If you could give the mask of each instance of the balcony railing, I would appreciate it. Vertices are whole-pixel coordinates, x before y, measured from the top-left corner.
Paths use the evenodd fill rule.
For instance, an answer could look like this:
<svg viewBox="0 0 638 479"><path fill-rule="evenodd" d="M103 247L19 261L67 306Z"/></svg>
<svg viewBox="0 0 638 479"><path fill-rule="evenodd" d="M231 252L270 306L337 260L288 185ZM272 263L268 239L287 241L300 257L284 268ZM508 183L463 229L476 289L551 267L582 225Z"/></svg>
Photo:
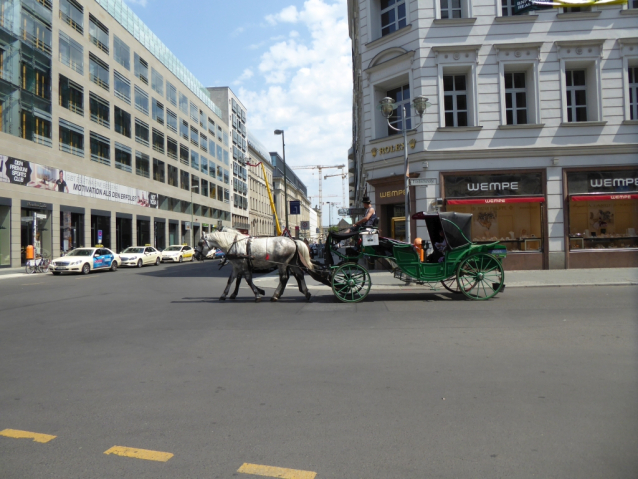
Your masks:
<svg viewBox="0 0 638 479"><path fill-rule="evenodd" d="M51 138L48 138L34 133L33 136L33 140L34 142L48 147L52 147L52 142Z"/></svg>
<svg viewBox="0 0 638 479"><path fill-rule="evenodd" d="M150 146L149 141L142 138L138 136L136 136L135 139L135 141L145 146Z"/></svg>
<svg viewBox="0 0 638 479"><path fill-rule="evenodd" d="M178 158L176 152L175 152L168 150L167 152L167 156L172 159L177 160Z"/></svg>
<svg viewBox="0 0 638 479"><path fill-rule="evenodd" d="M79 33L83 35L83 26L80 25L76 22L70 17L60 10L59 12L59 16L62 21L66 23L74 29Z"/></svg>
<svg viewBox="0 0 638 479"><path fill-rule="evenodd" d="M110 128L110 121L92 113L91 116L91 121L92 121L107 128Z"/></svg>
<svg viewBox="0 0 638 479"><path fill-rule="evenodd" d="M130 104L131 99L130 98L130 93L128 96L122 93L116 89L114 89L114 93L116 97L120 99L129 104Z"/></svg>
<svg viewBox="0 0 638 479"><path fill-rule="evenodd" d="M60 53L60 62L69 67L73 70L82 75L83 75L83 63L73 61L73 60L66 55Z"/></svg>
<svg viewBox="0 0 638 479"><path fill-rule="evenodd" d="M100 78L94 74L90 74L90 80L99 86L108 91L109 91L109 83L104 81Z"/></svg>
<svg viewBox="0 0 638 479"><path fill-rule="evenodd" d="M72 154L80 157L84 157L84 149L83 149L62 143L59 144L59 149L64 152Z"/></svg>
<svg viewBox="0 0 638 479"><path fill-rule="evenodd" d="M98 163L108 166L110 166L110 159L96 154L91 154L91 160Z"/></svg>
<svg viewBox="0 0 638 479"><path fill-rule="evenodd" d="M153 144L153 150L158 152L159 153L164 154L164 147L160 145Z"/></svg>
<svg viewBox="0 0 638 479"><path fill-rule="evenodd" d="M83 108L73 103L69 103L67 107L67 109L81 116L84 116L84 112Z"/></svg>
<svg viewBox="0 0 638 479"><path fill-rule="evenodd" d="M129 165L119 162L116 159L115 164L115 168L130 173L132 172L132 168L131 165Z"/></svg>
<svg viewBox="0 0 638 479"><path fill-rule="evenodd" d="M93 36L90 36L90 41L106 54L109 54L109 50L108 45L106 45L100 41L100 40Z"/></svg>

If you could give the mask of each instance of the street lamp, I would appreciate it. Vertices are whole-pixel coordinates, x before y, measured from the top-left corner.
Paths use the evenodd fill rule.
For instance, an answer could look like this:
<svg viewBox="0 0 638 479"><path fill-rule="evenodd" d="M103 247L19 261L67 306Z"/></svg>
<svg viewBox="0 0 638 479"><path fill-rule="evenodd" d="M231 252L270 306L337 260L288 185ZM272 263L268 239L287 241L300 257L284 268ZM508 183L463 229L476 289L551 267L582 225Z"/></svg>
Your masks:
<svg viewBox="0 0 638 479"><path fill-rule="evenodd" d="M193 221L194 213L193 192L193 191L196 187L199 193L199 185L194 185L192 182L192 178L191 180L191 226L190 224L191 230L191 242L193 247L195 246L194 243L195 238L194 237L194 226Z"/></svg>
<svg viewBox="0 0 638 479"><path fill-rule="evenodd" d="M284 189L285 199L284 203L285 209L285 213L286 229L290 234L288 219L288 211L287 188L287 179L285 155L285 148L284 131L279 129L274 131L274 135L282 135L282 146L284 173Z"/></svg>
<svg viewBox="0 0 638 479"><path fill-rule="evenodd" d="M404 180L405 194L405 226L406 242L411 243L410 237L409 184L409 170L408 155L407 132L416 130L423 122L419 123L416 127L408 129L406 128L400 129L395 127L390 124L390 118L398 106L392 97L385 97L380 101L379 108L382 114L386 118L389 127L396 131L403 133L404 143L404 170L405 176ZM421 95L415 98L412 103L414 108L417 112L421 120L425 111L430 104L425 96ZM401 105L402 111L402 118L407 122L405 105Z"/></svg>

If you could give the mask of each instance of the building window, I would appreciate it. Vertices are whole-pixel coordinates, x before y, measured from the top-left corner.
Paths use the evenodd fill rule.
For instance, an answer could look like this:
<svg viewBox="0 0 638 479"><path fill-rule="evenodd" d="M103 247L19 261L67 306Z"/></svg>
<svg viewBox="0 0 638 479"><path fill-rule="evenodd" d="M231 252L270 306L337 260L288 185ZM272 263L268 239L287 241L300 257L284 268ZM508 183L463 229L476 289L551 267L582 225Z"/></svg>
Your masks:
<svg viewBox="0 0 638 479"><path fill-rule="evenodd" d="M177 106L177 92L176 87L171 84L171 83L167 81L166 84L166 97L167 99L172 105Z"/></svg>
<svg viewBox="0 0 638 479"><path fill-rule="evenodd" d="M89 75L91 81L104 89L108 91L109 89L109 69L108 65L91 53L89 53Z"/></svg>
<svg viewBox="0 0 638 479"><path fill-rule="evenodd" d="M91 160L104 165L110 166L110 140L107 138L94 132L90 132L90 138Z"/></svg>
<svg viewBox="0 0 638 479"><path fill-rule="evenodd" d="M462 0L440 0L441 16L442 19L462 18Z"/></svg>
<svg viewBox="0 0 638 479"><path fill-rule="evenodd" d="M83 35L83 8L80 4L73 0L60 0L59 5L59 15L62 20L78 32Z"/></svg>
<svg viewBox="0 0 638 479"><path fill-rule="evenodd" d="M90 92L89 97L91 120L92 121L107 128L110 128L110 105L108 101Z"/></svg>
<svg viewBox="0 0 638 479"><path fill-rule="evenodd" d="M411 129L411 116L410 93L409 85L403 86L387 91L386 96L392 98L398 107L393 112L389 120L390 125L399 130L406 129ZM389 135L397 134L397 131L388 126L387 130ZM405 107L406 121L403 121L403 107Z"/></svg>
<svg viewBox="0 0 638 479"><path fill-rule="evenodd" d="M451 127L468 126L468 109L466 75L444 75L443 78L445 114L445 127Z"/></svg>
<svg viewBox="0 0 638 479"><path fill-rule="evenodd" d="M195 146L199 146L199 137L198 130L195 128L191 126L190 129L190 139L191 143L195 145Z"/></svg>
<svg viewBox="0 0 638 479"><path fill-rule="evenodd" d="M157 131L154 127L152 131L153 150L157 151L159 153L164 154L164 134L158 130Z"/></svg>
<svg viewBox="0 0 638 479"><path fill-rule="evenodd" d="M115 131L125 136L126 137L131 138L131 115L127 112L121 109L117 106L114 106L114 117Z"/></svg>
<svg viewBox="0 0 638 479"><path fill-rule="evenodd" d="M177 141L169 137L167 137L167 156L172 159L177 160L178 158L178 145Z"/></svg>
<svg viewBox="0 0 638 479"><path fill-rule="evenodd" d="M179 93L179 107L182 112L187 115L188 115L188 99L185 94Z"/></svg>
<svg viewBox="0 0 638 479"><path fill-rule="evenodd" d="M406 26L406 9L405 0L381 0L381 27L382 37L391 33Z"/></svg>
<svg viewBox="0 0 638 479"><path fill-rule="evenodd" d="M186 145L180 144L180 161L182 164L189 165L189 149Z"/></svg>
<svg viewBox="0 0 638 479"><path fill-rule="evenodd" d="M199 154L193 150L191 150L191 167L199 172L200 168L199 159Z"/></svg>
<svg viewBox="0 0 638 479"><path fill-rule="evenodd" d="M221 182L225 181L224 180L224 176L223 169L221 166L217 165L216 170L217 168L217 180Z"/></svg>
<svg viewBox="0 0 638 479"><path fill-rule="evenodd" d="M201 194L206 197L210 196L209 195L208 181L207 181L203 179L201 181Z"/></svg>
<svg viewBox="0 0 638 479"><path fill-rule="evenodd" d="M194 193L199 193L199 177L195 176L196 175L191 175L191 191Z"/></svg>
<svg viewBox="0 0 638 479"><path fill-rule="evenodd" d="M147 124L136 118L135 123L135 141L145 146L149 146L149 127Z"/></svg>
<svg viewBox="0 0 638 479"><path fill-rule="evenodd" d="M212 138L209 141L209 151L213 158L217 157L216 156L216 146Z"/></svg>
<svg viewBox="0 0 638 479"><path fill-rule="evenodd" d="M154 98L153 97L152 104L152 116L155 121L162 125L164 124L164 105L158 101Z"/></svg>
<svg viewBox="0 0 638 479"><path fill-rule="evenodd" d="M114 57L115 61L122 65L125 69L130 71L130 49L128 45L123 41L116 36L114 36L113 46L114 50Z"/></svg>
<svg viewBox="0 0 638 479"><path fill-rule="evenodd" d="M193 103L191 101L190 106L190 118L196 122L198 121L198 110L197 106Z"/></svg>
<svg viewBox="0 0 638 479"><path fill-rule="evenodd" d="M77 114L82 116L84 115L83 102L83 87L76 83L61 75L59 77L59 92L60 106L61 106Z"/></svg>
<svg viewBox="0 0 638 479"><path fill-rule="evenodd" d="M563 7L562 9L562 13L575 13L586 12L590 12L592 11L590 6L585 6L583 7Z"/></svg>
<svg viewBox="0 0 638 479"><path fill-rule="evenodd" d="M59 56L60 62L69 67L81 75L84 75L83 65L84 67L83 56L83 49L82 45L68 37L66 34L60 31L59 34Z"/></svg>
<svg viewBox="0 0 638 479"><path fill-rule="evenodd" d="M132 172L132 150L128 147L117 142L115 142L115 168L130 173Z"/></svg>
<svg viewBox="0 0 638 479"><path fill-rule="evenodd" d="M21 66L21 88L37 96L46 100L51 100L51 72L50 67L23 54ZM4 65L0 65L0 71L3 70ZM4 60L4 55L0 58ZM3 97L7 93L2 93ZM46 108L50 108L49 104Z"/></svg>
<svg viewBox="0 0 638 479"><path fill-rule="evenodd" d="M108 28L96 19L93 15L89 14L89 33L90 41L105 53L108 54L109 52L109 32Z"/></svg>
<svg viewBox="0 0 638 479"><path fill-rule="evenodd" d="M24 8L21 11L21 21L22 31L21 37L23 41L27 42L30 46L47 54L47 55L51 55L52 51L52 37L51 28L31 14ZM10 5L8 2L2 2L3 14L8 16L8 12L3 11ZM46 13L50 16L50 12Z"/></svg>
<svg viewBox="0 0 638 479"><path fill-rule="evenodd" d="M505 89L506 115L506 121L508 125L512 125L527 124L527 106L526 83L525 85L526 76L525 72L504 73Z"/></svg>
<svg viewBox="0 0 638 479"><path fill-rule="evenodd" d="M130 105L131 102L131 85L129 80L125 77L116 71L114 71L114 93L116 97Z"/></svg>
<svg viewBox="0 0 638 479"><path fill-rule="evenodd" d="M178 187L179 180L178 179L178 168L168 164L167 184L171 186Z"/></svg>
<svg viewBox="0 0 638 479"><path fill-rule="evenodd" d="M165 181L165 164L164 162L154 158L153 161L153 179L156 181L164 183Z"/></svg>
<svg viewBox="0 0 638 479"><path fill-rule="evenodd" d="M163 76L153 68L151 70L151 88L155 91L160 95L164 96L164 81Z"/></svg>
<svg viewBox="0 0 638 479"><path fill-rule="evenodd" d="M142 89L135 85L134 91L135 99L135 108L144 114L148 115L149 111L149 98L147 94Z"/></svg>
<svg viewBox="0 0 638 479"><path fill-rule="evenodd" d="M629 88L629 95L630 117L631 120L638 120L638 67L630 67L628 72ZM634 6L633 8L638 8L638 6ZM638 0L634 1L638 2Z"/></svg>
<svg viewBox="0 0 638 479"><path fill-rule="evenodd" d="M134 55L134 75L141 80L144 84L148 84L148 63L144 60L136 53Z"/></svg>
<svg viewBox="0 0 638 479"><path fill-rule="evenodd" d="M177 131L177 117L176 113L172 112L171 110L167 109L166 112L166 121L167 119L166 125L168 129L176 133Z"/></svg>
<svg viewBox="0 0 638 479"><path fill-rule="evenodd" d="M574 122L587 121L587 99L586 70L566 70L567 118L567 122Z"/></svg>
<svg viewBox="0 0 638 479"><path fill-rule="evenodd" d="M508 16L512 16L514 15L515 3L516 0L501 0L501 4L502 16L504 17Z"/></svg>
<svg viewBox="0 0 638 479"><path fill-rule="evenodd" d="M208 175L208 160L203 156L202 155L200 159L201 161L201 172L205 174L206 175Z"/></svg>
<svg viewBox="0 0 638 479"><path fill-rule="evenodd" d="M83 128L79 126L62 119L59 119L59 146L61 151L72 154L77 156L84 157L84 145L83 141L84 139Z"/></svg>
<svg viewBox="0 0 638 479"><path fill-rule="evenodd" d="M213 139L215 136L215 123L212 119L208 118L208 129L209 133L213 136Z"/></svg>
<svg viewBox="0 0 638 479"><path fill-rule="evenodd" d="M136 175L141 176L146 178L150 178L150 161L149 156L141 152L136 151Z"/></svg>
<svg viewBox="0 0 638 479"><path fill-rule="evenodd" d="M206 153L208 150L208 140L206 136L202 133L200 136L200 146Z"/></svg>
<svg viewBox="0 0 638 479"><path fill-rule="evenodd" d="M180 171L180 188L184 190L189 191L190 181L189 173L187 171L181 170Z"/></svg>
<svg viewBox="0 0 638 479"><path fill-rule="evenodd" d="M189 140L189 127L187 121L183 120L182 119L180 126L180 134L184 140Z"/></svg>

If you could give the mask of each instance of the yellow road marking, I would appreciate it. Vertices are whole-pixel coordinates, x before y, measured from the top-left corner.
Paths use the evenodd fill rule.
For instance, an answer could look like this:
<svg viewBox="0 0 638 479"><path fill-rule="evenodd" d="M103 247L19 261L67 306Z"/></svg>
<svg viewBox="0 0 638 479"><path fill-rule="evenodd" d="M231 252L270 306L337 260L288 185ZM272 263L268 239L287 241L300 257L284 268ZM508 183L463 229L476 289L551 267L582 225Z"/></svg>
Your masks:
<svg viewBox="0 0 638 479"><path fill-rule="evenodd" d="M272 477L283 479L315 479L317 472L290 469L277 467L245 463L236 471L240 473Z"/></svg>
<svg viewBox="0 0 638 479"><path fill-rule="evenodd" d="M103 453L108 455L113 454L122 456L155 461L166 462L173 457L172 453L133 448L118 446L114 446Z"/></svg>
<svg viewBox="0 0 638 479"><path fill-rule="evenodd" d="M56 438L56 436L25 431L10 429L5 429L0 431L0 435L7 437L14 438L18 439L23 438L33 439L33 442L46 443Z"/></svg>

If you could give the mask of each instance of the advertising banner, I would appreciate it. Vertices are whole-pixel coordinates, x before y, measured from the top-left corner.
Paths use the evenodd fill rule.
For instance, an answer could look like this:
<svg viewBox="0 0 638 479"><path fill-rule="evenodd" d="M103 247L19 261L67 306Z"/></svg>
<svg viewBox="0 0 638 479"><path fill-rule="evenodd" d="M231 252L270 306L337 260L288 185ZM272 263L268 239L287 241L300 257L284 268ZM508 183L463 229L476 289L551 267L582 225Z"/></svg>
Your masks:
<svg viewBox="0 0 638 479"><path fill-rule="evenodd" d="M0 155L0 182L17 184L27 187L42 189L63 193L146 207L158 208L157 194L142 190L54 168L15 158Z"/></svg>
<svg viewBox="0 0 638 479"><path fill-rule="evenodd" d="M595 171L571 172L567 173L568 190L570 195L577 194L596 194L625 193L638 192L638 168L634 169L628 170Z"/></svg>
<svg viewBox="0 0 638 479"><path fill-rule="evenodd" d="M539 173L501 174L458 175L449 175L445 176L445 194L446 198L488 197L510 197L543 195L542 175Z"/></svg>

